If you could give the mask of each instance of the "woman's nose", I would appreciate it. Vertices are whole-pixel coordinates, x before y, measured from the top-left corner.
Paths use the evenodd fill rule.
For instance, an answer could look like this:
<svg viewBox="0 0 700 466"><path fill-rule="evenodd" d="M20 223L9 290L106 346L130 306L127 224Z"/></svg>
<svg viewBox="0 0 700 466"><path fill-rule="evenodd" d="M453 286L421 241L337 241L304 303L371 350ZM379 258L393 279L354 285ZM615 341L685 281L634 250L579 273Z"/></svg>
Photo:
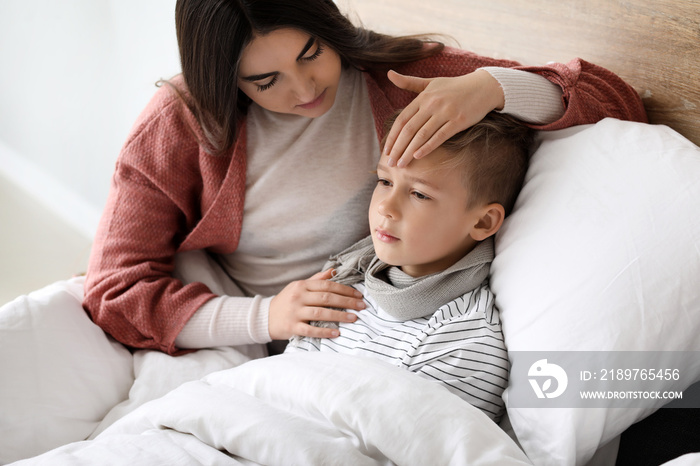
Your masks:
<svg viewBox="0 0 700 466"><path fill-rule="evenodd" d="M315 92L315 83L311 75L304 73L298 73L294 76L293 83L293 92L295 96L300 102L301 104L310 103L316 97Z"/></svg>

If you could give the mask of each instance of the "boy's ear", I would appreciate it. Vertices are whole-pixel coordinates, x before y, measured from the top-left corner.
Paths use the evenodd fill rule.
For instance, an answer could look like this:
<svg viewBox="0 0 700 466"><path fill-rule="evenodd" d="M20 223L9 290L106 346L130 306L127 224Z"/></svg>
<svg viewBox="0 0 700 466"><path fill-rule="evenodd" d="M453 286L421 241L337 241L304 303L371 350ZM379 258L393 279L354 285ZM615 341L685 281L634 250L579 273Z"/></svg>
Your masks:
<svg viewBox="0 0 700 466"><path fill-rule="evenodd" d="M496 203L485 205L481 210L481 216L469 235L476 241L481 241L495 234L501 227L505 217L505 211L503 205Z"/></svg>

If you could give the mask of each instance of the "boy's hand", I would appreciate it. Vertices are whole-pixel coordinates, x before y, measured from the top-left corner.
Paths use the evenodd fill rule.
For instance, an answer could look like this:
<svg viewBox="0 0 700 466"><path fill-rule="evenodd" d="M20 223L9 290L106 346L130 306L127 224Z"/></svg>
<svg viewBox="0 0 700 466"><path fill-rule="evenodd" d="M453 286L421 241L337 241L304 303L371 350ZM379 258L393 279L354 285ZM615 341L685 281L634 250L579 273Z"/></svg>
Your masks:
<svg viewBox="0 0 700 466"><path fill-rule="evenodd" d="M486 114L495 109L502 109L505 103L503 91L497 80L486 70L478 70L467 75L452 77L422 78L400 74L389 70L388 77L397 87L418 93L415 99L400 112L387 136L384 152L390 159L389 164L397 163L399 167L408 165L413 158L420 158L430 153L455 134L470 127L483 119Z"/></svg>
<svg viewBox="0 0 700 466"><path fill-rule="evenodd" d="M292 282L273 298L270 304L268 326L270 337L274 340L288 339L295 335L319 338L333 338L339 335L338 330L325 328L321 328L309 325L310 321L355 322L357 317L352 313L330 309L335 308L361 310L365 308L361 293L354 288L330 281L332 274L332 268L315 275L308 279Z"/></svg>

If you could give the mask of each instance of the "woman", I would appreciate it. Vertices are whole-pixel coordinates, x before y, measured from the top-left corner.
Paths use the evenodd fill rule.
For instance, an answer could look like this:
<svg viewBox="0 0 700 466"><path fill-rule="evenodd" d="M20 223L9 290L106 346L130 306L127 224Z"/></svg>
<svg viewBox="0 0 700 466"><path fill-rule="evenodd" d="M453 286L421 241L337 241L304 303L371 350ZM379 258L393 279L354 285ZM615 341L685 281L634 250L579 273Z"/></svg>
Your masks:
<svg viewBox="0 0 700 466"><path fill-rule="evenodd" d="M387 136L386 152L399 167L427 154L452 135L474 124L494 109L509 113L542 130L594 122L607 116L644 121L646 117L637 93L612 73L582 61L516 70L514 62L490 59L417 39L390 37L352 26L331 0L177 0L176 21L183 74L160 89L139 118L120 155L106 208L95 240L87 276L84 305L97 325L130 347L158 349L173 354L188 348L271 342L296 335L326 338L336 336L332 330L308 326L310 320L341 321L355 316L331 308L361 309L363 305L355 290L327 280L331 271L316 274L327 258L369 234L365 212L376 180L371 174L378 161L383 122L396 109L405 107ZM173 274L176 254L205 249L212 259L212 269L230 283L227 293L214 294L203 283L185 283Z"/></svg>

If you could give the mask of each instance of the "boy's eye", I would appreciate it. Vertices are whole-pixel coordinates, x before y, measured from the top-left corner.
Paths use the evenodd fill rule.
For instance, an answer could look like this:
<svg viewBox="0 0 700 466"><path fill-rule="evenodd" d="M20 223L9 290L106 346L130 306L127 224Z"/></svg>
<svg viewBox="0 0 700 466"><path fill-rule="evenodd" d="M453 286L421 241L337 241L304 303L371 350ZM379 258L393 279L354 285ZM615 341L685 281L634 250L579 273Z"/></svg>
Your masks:
<svg viewBox="0 0 700 466"><path fill-rule="evenodd" d="M431 198L417 191L414 191L413 194L417 199L422 200L430 200Z"/></svg>
<svg viewBox="0 0 700 466"><path fill-rule="evenodd" d="M389 187L391 186L391 182L385 179L381 179L381 178L377 180L378 185Z"/></svg>

